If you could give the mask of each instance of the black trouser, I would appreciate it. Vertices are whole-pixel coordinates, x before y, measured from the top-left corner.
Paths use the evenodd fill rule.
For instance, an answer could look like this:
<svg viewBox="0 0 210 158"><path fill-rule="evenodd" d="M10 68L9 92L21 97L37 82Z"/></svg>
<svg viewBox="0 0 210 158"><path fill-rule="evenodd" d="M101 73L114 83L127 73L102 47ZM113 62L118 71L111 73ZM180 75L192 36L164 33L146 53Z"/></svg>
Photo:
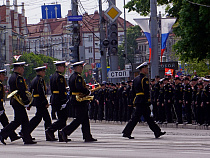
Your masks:
<svg viewBox="0 0 210 158"><path fill-rule="evenodd" d="M82 125L81 130L82 128L83 138L84 139L91 139L92 137L91 133L90 132L90 126L88 114L88 108L86 104L81 102L81 103L73 105L75 106L76 118L68 125L61 130L66 134L69 135L75 131L79 126L80 124Z"/></svg>
<svg viewBox="0 0 210 158"><path fill-rule="evenodd" d="M29 129L30 133L38 126L42 119L43 117L44 123L45 129L46 129L52 124L50 116L48 111L46 107L44 106L36 106L36 111L37 109L35 116L30 120L29 125L30 128Z"/></svg>
<svg viewBox="0 0 210 158"><path fill-rule="evenodd" d="M157 106L159 118L159 120L162 124L166 119L165 110L165 108L166 107L162 106L162 102L159 102L159 105Z"/></svg>
<svg viewBox="0 0 210 158"><path fill-rule="evenodd" d="M153 108L153 117L156 122L157 120L158 122L159 118L157 107L157 102L153 101L155 102L152 102Z"/></svg>
<svg viewBox="0 0 210 158"><path fill-rule="evenodd" d="M174 106L177 119L178 124L179 123L183 123L182 118L182 103L179 103L179 100L175 100Z"/></svg>
<svg viewBox="0 0 210 158"><path fill-rule="evenodd" d="M159 127L150 116L151 111L150 110L149 106L146 104L134 104L136 105L136 109L132 117L129 121L125 128L124 129L122 133L123 133L128 136L130 136L134 128L137 124L139 121L141 116L143 115L143 116L147 122L149 126L149 128L155 133L153 134L157 134L161 131Z"/></svg>
<svg viewBox="0 0 210 158"><path fill-rule="evenodd" d="M201 107L200 104L196 106L196 110L197 120L196 119L197 123L199 123L201 126L204 122L204 120L205 114L204 107Z"/></svg>
<svg viewBox="0 0 210 158"><path fill-rule="evenodd" d="M14 121L13 121L6 126L6 127L2 129L0 134L4 139L8 137L12 133L21 125L22 129L23 139L24 142L31 142L32 140L32 138L29 131L29 123L28 116L26 110L24 106L19 104L16 100L12 99L11 104L14 110Z"/></svg>
<svg viewBox="0 0 210 158"><path fill-rule="evenodd" d="M68 108L65 108L61 110L60 111L61 106L52 105L55 106L55 109L57 113L58 118L57 121L56 121L52 124L50 125L48 129L51 131L56 132L54 131L59 130L65 127L66 126L67 116L67 111L66 109Z"/></svg>
<svg viewBox="0 0 210 158"><path fill-rule="evenodd" d="M104 101L99 101L98 115L98 120L101 120L99 121L103 120L104 114Z"/></svg>
<svg viewBox="0 0 210 158"><path fill-rule="evenodd" d="M3 127L6 127L9 123L8 119L5 113L3 113L0 117L0 121ZM17 136L17 135L14 131L12 132L11 133L9 136L11 140L14 140Z"/></svg>
<svg viewBox="0 0 210 158"><path fill-rule="evenodd" d="M185 103L185 108L187 120L188 123L192 123L192 113L191 102L188 101L188 103Z"/></svg>
<svg viewBox="0 0 210 158"><path fill-rule="evenodd" d="M165 107L166 119L168 123L172 123L172 103L170 103L172 102L168 103L168 100L166 100L164 105Z"/></svg>

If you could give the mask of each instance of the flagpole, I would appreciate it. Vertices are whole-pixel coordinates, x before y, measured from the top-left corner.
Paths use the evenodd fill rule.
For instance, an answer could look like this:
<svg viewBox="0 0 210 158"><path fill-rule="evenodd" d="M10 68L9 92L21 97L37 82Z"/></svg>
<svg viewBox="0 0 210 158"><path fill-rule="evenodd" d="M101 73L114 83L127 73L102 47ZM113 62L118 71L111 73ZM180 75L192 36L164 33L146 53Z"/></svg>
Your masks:
<svg viewBox="0 0 210 158"><path fill-rule="evenodd" d="M159 68L158 51L158 47L157 30L157 0L150 0L151 17L151 24L150 22L151 26L151 67L150 65L151 69L151 78L155 78L156 75L159 75Z"/></svg>

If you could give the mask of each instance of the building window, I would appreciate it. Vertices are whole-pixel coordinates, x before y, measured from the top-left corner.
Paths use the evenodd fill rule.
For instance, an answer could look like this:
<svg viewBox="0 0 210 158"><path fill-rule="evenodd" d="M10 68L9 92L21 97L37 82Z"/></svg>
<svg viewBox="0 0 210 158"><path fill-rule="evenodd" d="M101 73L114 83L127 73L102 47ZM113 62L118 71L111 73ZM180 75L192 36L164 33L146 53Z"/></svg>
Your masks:
<svg viewBox="0 0 210 158"><path fill-rule="evenodd" d="M93 41L93 36L92 35L88 35L88 41L91 42Z"/></svg>
<svg viewBox="0 0 210 158"><path fill-rule="evenodd" d="M93 58L89 58L89 64L93 63Z"/></svg>
<svg viewBox="0 0 210 158"><path fill-rule="evenodd" d="M92 47L89 47L89 53L92 53Z"/></svg>

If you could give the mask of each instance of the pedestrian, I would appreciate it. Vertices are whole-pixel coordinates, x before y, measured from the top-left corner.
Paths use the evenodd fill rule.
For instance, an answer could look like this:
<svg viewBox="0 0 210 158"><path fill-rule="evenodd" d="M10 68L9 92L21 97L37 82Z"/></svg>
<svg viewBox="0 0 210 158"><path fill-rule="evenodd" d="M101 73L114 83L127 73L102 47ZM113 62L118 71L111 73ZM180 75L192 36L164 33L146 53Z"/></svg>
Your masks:
<svg viewBox="0 0 210 158"><path fill-rule="evenodd" d="M27 86L23 77L24 71L25 62L16 62L18 63L13 63L14 69L14 71L9 80L10 91L14 93L17 89L17 93L13 95L10 101L10 103L12 106L14 110L14 121L13 121L0 131L0 139L2 143L6 145L7 144L3 141L12 133L21 125L22 129L21 129L23 137L24 144L35 144L38 142L33 141L29 131L29 121L27 113L25 108L29 107L30 101L26 94L27 88Z"/></svg>
<svg viewBox="0 0 210 158"><path fill-rule="evenodd" d="M51 97L51 104L54 108L57 114L58 118L56 121L47 128L46 133L48 137L51 141L55 141L54 132L61 129L66 126L67 116L68 118L66 103L67 105L67 93L66 88L67 86L66 81L63 75L61 74L65 72L65 65L66 61L58 61L54 63L56 67L56 71L52 76L50 79L50 85L52 94ZM63 140L58 131L58 138L61 143Z"/></svg>
<svg viewBox="0 0 210 158"><path fill-rule="evenodd" d="M5 79L6 69L2 70L0 70L0 121L3 127L6 127L9 123L8 118L7 118L3 104L5 95L5 92L3 82ZM21 138L22 137L17 136L17 135L14 131L9 135L11 142L12 142Z"/></svg>
<svg viewBox="0 0 210 158"><path fill-rule="evenodd" d="M52 124L50 116L48 110L49 104L47 99L46 96L47 91L44 79L43 79L46 73L46 66L42 66L34 69L36 72L37 76L35 77L34 78L31 83L30 92L33 93L33 101L31 105L36 107L36 113L34 117L29 121L29 131L30 133L38 126L42 119L44 120L44 124L45 130ZM46 141L52 141L47 135L46 136ZM54 138L53 141L58 140Z"/></svg>
<svg viewBox="0 0 210 158"><path fill-rule="evenodd" d="M82 127L83 138L85 141L86 142L90 142L97 141L97 139L94 139L91 134L90 130L90 126L88 114L88 107L87 102L90 102L86 100L77 101L76 96L88 96L90 93L90 91L86 88L84 79L83 78L81 75L83 68L84 61L80 61L72 64L74 71L74 73L70 76L69 81L69 85L71 93L71 97L70 100L72 104L75 108L75 111L76 115L74 120L68 125L63 128L60 132L64 141L67 142L67 136L73 133L79 126L81 123Z"/></svg>
<svg viewBox="0 0 210 158"><path fill-rule="evenodd" d="M159 138L160 136L165 134L167 132L161 131L161 129L159 127L150 116L150 114L151 112L149 107L151 103L150 97L149 86L149 81L147 77L146 76L148 73L148 64L149 63L145 62L135 68L140 70L140 75L136 77L133 81L133 87L132 85L133 93L135 96L134 103L136 108L134 114L127 124L122 133L123 133L123 137L126 137L130 139L134 139L135 138L131 136L132 131L139 121L141 116L143 115L148 124L150 129L154 132L155 138Z"/></svg>

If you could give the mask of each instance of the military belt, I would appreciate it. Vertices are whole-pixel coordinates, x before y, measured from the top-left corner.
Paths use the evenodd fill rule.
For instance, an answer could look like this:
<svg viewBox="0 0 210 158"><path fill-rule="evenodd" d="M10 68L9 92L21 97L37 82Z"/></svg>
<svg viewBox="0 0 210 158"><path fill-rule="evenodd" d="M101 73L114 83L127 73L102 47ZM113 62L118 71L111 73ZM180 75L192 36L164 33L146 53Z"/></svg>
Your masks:
<svg viewBox="0 0 210 158"><path fill-rule="evenodd" d="M53 91L54 94L59 94L59 91Z"/></svg>
<svg viewBox="0 0 210 158"><path fill-rule="evenodd" d="M78 92L72 92L72 95L80 95L82 93Z"/></svg>
<svg viewBox="0 0 210 158"><path fill-rule="evenodd" d="M34 97L40 97L40 95L39 94L35 94L35 95L32 96Z"/></svg>
<svg viewBox="0 0 210 158"><path fill-rule="evenodd" d="M3 102L3 99L1 99L1 102Z"/></svg>
<svg viewBox="0 0 210 158"><path fill-rule="evenodd" d="M144 93L142 92L138 92L140 93L136 93L136 95L144 95Z"/></svg>

